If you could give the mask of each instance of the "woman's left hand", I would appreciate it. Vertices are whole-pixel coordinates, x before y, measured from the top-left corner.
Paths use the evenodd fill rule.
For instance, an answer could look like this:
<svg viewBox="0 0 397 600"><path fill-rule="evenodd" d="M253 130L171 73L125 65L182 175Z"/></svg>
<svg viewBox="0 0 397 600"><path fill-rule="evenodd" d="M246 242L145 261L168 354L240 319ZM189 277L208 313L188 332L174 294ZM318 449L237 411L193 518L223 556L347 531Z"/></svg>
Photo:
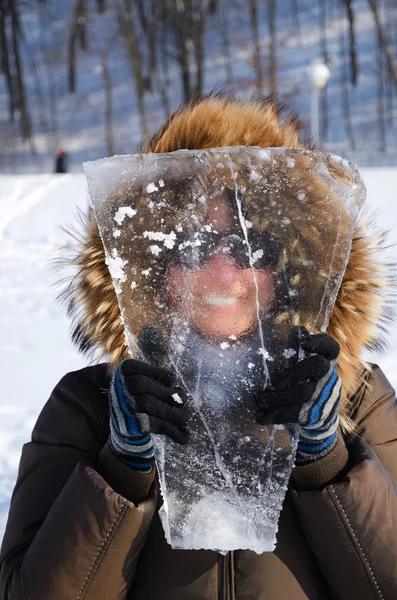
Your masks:
<svg viewBox="0 0 397 600"><path fill-rule="evenodd" d="M294 327L291 331L292 348L296 350L295 361L299 356L299 349L303 350L307 356L302 360L279 372L272 379L272 385L267 387L259 401L256 416L257 422L262 425L274 424L300 423L300 434L296 460L296 464L305 464L316 460L328 454L337 443L341 394L341 380L335 369L340 350L339 345L333 338L326 334L310 335L304 327Z"/></svg>

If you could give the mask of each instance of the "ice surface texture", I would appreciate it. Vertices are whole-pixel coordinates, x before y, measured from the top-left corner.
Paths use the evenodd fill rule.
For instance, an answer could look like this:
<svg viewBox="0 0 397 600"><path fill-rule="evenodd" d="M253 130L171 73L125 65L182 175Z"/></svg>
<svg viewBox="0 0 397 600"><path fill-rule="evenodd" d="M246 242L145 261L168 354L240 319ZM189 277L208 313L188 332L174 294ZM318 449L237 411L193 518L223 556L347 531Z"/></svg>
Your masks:
<svg viewBox="0 0 397 600"><path fill-rule="evenodd" d="M190 442L184 448L161 436L155 436L156 457L164 504L160 513L168 542L175 548L206 548L224 552L235 549L251 549L258 553L274 550L279 515L293 465L298 426L260 426L255 423L255 399L271 381L272 373L298 357L288 344L288 336L292 325L304 325L312 332L326 329L347 262L355 223L365 198L365 190L356 168L340 157L318 151L280 148L235 147L196 151L182 150L173 153L119 156L84 164L89 189L119 303L130 354L173 369L191 398Z"/></svg>

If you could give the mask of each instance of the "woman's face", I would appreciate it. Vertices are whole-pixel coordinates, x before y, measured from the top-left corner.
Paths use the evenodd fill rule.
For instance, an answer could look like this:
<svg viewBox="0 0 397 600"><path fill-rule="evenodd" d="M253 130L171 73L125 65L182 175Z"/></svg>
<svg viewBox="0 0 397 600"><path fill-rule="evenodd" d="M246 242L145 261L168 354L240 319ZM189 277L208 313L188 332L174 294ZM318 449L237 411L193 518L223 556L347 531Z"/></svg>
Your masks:
<svg viewBox="0 0 397 600"><path fill-rule="evenodd" d="M240 337L252 329L259 315L260 319L270 309L275 297L273 275L269 270L238 266L225 247L215 251L208 261L201 265L195 265L190 268L178 265L170 267L169 278L169 290L171 299L178 307L178 311L186 320L191 322L199 332L211 338L224 340L231 336ZM212 201L207 214L207 220L219 234L230 232L233 224L231 211L225 198Z"/></svg>

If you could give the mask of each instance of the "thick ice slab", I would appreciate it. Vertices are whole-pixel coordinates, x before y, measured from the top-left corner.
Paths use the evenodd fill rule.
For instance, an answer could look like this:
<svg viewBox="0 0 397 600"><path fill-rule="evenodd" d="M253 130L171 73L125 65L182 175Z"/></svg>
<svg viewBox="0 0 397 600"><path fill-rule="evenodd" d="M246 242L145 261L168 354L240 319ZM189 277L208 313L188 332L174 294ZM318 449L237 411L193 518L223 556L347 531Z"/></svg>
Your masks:
<svg viewBox="0 0 397 600"><path fill-rule="evenodd" d="M89 188L126 331L126 340L131 354L174 369L191 402L190 441L184 448L161 436L155 437L157 466L164 503L160 512L167 539L174 548L207 548L222 551L246 548L260 553L274 549L279 515L293 465L297 433L297 425L260 427L255 421L256 400L271 380L272 373L300 357L297 349L289 347L288 339L291 326L301 324L313 332L326 329L348 258L355 222L365 198L365 189L355 167L343 159L327 153L279 148L269 149L237 147L207 150L115 157L85 164Z"/></svg>

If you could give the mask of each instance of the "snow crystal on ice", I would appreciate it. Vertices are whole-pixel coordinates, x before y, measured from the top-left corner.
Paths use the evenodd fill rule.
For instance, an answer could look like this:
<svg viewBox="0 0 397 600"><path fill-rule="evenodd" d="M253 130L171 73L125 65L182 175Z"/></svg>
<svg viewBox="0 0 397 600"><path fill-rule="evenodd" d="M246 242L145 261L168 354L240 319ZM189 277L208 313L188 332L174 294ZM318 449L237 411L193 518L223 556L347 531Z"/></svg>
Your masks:
<svg viewBox="0 0 397 600"><path fill-rule="evenodd" d="M135 281L132 281L130 285L131 290L132 289L134 289L138 286L137 285Z"/></svg>
<svg viewBox="0 0 397 600"><path fill-rule="evenodd" d="M158 187L153 183L149 183L146 189L148 193L151 193L155 191L158 191Z"/></svg>
<svg viewBox="0 0 397 600"><path fill-rule="evenodd" d="M162 250L158 245L151 245L150 248L151 253L156 256L158 256Z"/></svg>
<svg viewBox="0 0 397 600"><path fill-rule="evenodd" d="M165 184L163 179L159 179L159 183L158 181L160 187L164 187Z"/></svg>
<svg viewBox="0 0 397 600"><path fill-rule="evenodd" d="M165 247L169 249L173 248L175 244L176 236L174 230L167 234L162 232L152 232L146 231L143 233L143 237L155 241L162 241Z"/></svg>
<svg viewBox="0 0 397 600"><path fill-rule="evenodd" d="M127 215L130 219L131 218L137 214L136 210L132 208L127 206L128 207L119 207L115 214L114 219L118 224L119 225L123 224L122 223Z"/></svg>
<svg viewBox="0 0 397 600"><path fill-rule="evenodd" d="M115 282L119 283L123 283L127 280L127 276L124 270L125 265L128 264L128 260L122 259L118 254L117 249L112 249L112 256L107 256L105 261L107 265L112 278ZM121 291L121 287L118 285L116 285L116 291Z"/></svg>
<svg viewBox="0 0 397 600"><path fill-rule="evenodd" d="M283 355L287 360L295 355L296 355L296 351L294 349L290 348L283 350Z"/></svg>
<svg viewBox="0 0 397 600"><path fill-rule="evenodd" d="M222 342L220 345L221 349L223 350L229 348L230 346L228 342Z"/></svg>
<svg viewBox="0 0 397 600"><path fill-rule="evenodd" d="M113 232L113 237L116 238L120 237L121 233L121 230L119 229L115 229Z"/></svg>
<svg viewBox="0 0 397 600"><path fill-rule="evenodd" d="M178 393L174 393L173 395L172 393L172 397L176 403L177 402L179 404L183 404L183 403L182 399Z"/></svg>

